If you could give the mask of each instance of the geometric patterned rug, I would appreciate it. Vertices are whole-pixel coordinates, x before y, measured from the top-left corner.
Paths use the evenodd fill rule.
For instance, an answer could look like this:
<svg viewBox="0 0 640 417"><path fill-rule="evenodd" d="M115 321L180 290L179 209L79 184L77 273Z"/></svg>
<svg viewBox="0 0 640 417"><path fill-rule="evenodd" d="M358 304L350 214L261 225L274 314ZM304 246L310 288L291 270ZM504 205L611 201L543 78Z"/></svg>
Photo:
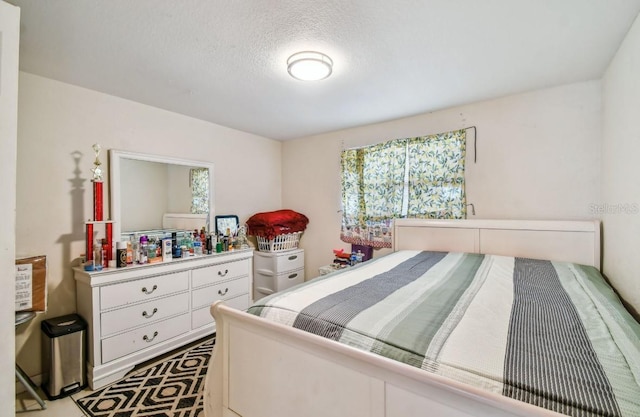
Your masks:
<svg viewBox="0 0 640 417"><path fill-rule="evenodd" d="M92 417L192 417L203 416L203 386L209 360L215 340L214 338L180 353L158 364L154 365L126 378L76 401L77 405L88 415Z"/></svg>

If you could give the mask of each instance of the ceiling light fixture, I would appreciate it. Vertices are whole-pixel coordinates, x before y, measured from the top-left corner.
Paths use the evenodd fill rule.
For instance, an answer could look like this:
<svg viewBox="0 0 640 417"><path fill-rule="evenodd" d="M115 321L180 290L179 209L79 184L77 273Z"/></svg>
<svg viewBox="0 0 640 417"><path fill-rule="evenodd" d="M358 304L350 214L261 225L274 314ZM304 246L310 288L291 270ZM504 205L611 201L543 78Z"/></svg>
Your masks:
<svg viewBox="0 0 640 417"><path fill-rule="evenodd" d="M294 78L305 81L315 81L325 79L332 73L333 61L326 55L322 53L313 51L305 51L292 54L287 61L287 68L290 75Z"/></svg>

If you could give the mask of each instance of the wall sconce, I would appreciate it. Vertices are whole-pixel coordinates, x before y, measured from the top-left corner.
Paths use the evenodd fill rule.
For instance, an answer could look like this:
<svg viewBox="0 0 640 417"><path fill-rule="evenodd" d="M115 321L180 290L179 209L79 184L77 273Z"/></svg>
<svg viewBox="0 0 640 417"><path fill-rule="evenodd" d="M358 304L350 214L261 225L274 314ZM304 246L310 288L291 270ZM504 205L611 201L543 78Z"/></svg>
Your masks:
<svg viewBox="0 0 640 417"><path fill-rule="evenodd" d="M328 56L322 53L313 51L305 51L292 54L287 61L287 69L289 74L294 78L305 81L315 81L324 79L330 76L332 72L333 62Z"/></svg>

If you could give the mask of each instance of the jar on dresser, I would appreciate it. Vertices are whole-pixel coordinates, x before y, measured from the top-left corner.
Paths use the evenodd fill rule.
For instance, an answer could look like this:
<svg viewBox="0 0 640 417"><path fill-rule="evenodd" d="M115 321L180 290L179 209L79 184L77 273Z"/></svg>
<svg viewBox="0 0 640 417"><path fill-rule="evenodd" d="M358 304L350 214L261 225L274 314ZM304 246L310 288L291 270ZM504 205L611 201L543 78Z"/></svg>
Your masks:
<svg viewBox="0 0 640 417"><path fill-rule="evenodd" d="M209 307L214 301L222 299L226 304L239 309L246 309L251 303L253 250L239 250L225 253L173 260L169 262L109 269L90 273L80 268L74 268L77 311L88 323L87 379L91 388L95 390L120 379L137 364L216 332L215 323L209 312Z"/></svg>

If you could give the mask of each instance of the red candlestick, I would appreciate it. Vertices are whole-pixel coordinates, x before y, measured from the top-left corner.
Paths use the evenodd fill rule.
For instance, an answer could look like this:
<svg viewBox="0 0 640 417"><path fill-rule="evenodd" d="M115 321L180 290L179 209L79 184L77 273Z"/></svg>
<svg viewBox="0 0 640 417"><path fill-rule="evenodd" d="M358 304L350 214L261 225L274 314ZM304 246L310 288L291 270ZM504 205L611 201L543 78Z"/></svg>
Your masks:
<svg viewBox="0 0 640 417"><path fill-rule="evenodd" d="M109 261L113 259L112 243L113 241L112 237L113 231L113 224L109 222L105 224L106 229L105 233L106 235L106 243L107 241L106 247L107 245L106 250L107 260Z"/></svg>
<svg viewBox="0 0 640 417"><path fill-rule="evenodd" d="M96 221L103 221L103 182L93 180L93 185L94 219Z"/></svg>
<svg viewBox="0 0 640 417"><path fill-rule="evenodd" d="M89 223L87 224L86 225L86 239L85 237L86 243L86 252L85 257L87 262L93 260L93 224Z"/></svg>

